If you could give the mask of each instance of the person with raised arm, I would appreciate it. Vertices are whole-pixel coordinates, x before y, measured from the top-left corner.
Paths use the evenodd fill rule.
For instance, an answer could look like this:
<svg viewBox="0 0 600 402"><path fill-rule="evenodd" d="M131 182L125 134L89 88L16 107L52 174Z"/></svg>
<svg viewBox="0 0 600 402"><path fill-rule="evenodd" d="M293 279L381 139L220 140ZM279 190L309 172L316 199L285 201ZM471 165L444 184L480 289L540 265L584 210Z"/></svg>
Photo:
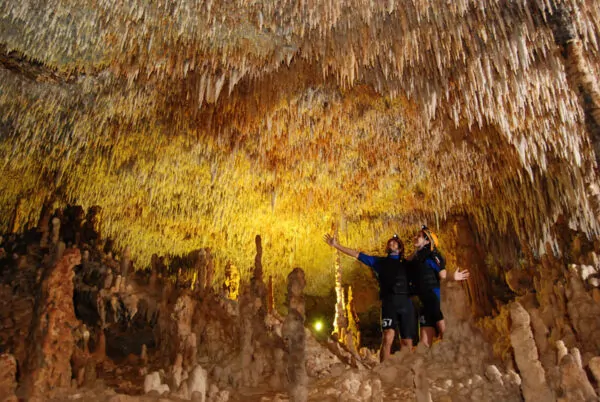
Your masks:
<svg viewBox="0 0 600 402"><path fill-rule="evenodd" d="M380 354L380 361L382 362L391 356L391 349L395 336L397 328L401 338L401 347L412 349L414 339L416 335L416 320L414 307L409 296L408 262L404 259L404 245L396 234L386 242L386 257L371 256L339 244L336 238L326 233L324 240L327 244L345 254L357 259L372 269L378 281L380 290L379 294L382 304L381 317L382 339Z"/></svg>

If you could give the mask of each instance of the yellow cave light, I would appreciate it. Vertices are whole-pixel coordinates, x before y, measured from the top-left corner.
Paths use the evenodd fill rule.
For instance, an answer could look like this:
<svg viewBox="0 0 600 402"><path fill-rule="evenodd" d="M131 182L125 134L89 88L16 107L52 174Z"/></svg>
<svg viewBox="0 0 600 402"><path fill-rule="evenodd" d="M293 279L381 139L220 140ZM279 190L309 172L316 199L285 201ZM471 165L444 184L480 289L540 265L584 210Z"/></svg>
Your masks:
<svg viewBox="0 0 600 402"><path fill-rule="evenodd" d="M323 330L323 322L319 320L320 321L316 321L313 325L314 330L315 328L315 331L319 332Z"/></svg>

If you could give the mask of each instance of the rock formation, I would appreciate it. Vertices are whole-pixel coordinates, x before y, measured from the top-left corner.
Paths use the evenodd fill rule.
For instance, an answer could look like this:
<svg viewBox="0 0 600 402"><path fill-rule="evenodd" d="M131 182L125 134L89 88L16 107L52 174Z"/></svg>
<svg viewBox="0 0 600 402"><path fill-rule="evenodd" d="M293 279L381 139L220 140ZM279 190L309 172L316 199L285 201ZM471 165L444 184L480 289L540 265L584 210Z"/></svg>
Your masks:
<svg viewBox="0 0 600 402"><path fill-rule="evenodd" d="M17 402L18 399L16 398L15 393L17 386L16 376L17 372L17 363L13 355L7 354L0 354L0 401L5 402Z"/></svg>
<svg viewBox="0 0 600 402"><path fill-rule="evenodd" d="M306 345L304 324L305 314L305 307L303 291L306 285L304 273L301 269L295 268L288 276L287 299L288 313L283 324L282 334L287 354L287 372L290 384L290 397L293 402L302 402L307 400L307 378L305 364L306 357L305 350Z"/></svg>
<svg viewBox="0 0 600 402"><path fill-rule="evenodd" d="M521 386L524 397L526 401L552 401L556 399L546 382L544 370L538 358L538 353L536 345L534 341L530 325L530 317L526 310L516 301L511 307L510 314L512 322L510 338L514 353L515 358L522 380Z"/></svg>
<svg viewBox="0 0 600 402"><path fill-rule="evenodd" d="M51 391L70 387L72 374L70 361L75 345L73 330L79 326L73 306L73 285L74 267L81 262L81 255L79 249L67 249L56 264L47 268L38 292L29 334L27 358L23 367L24 376L23 381L23 390L27 398L41 398Z"/></svg>

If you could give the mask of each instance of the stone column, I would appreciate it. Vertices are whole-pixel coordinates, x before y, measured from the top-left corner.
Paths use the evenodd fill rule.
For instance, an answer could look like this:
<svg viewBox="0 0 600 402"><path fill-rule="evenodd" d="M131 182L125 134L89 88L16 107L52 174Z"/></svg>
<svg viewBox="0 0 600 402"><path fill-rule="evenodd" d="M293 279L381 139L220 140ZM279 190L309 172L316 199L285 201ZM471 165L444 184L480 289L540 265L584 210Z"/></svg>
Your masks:
<svg viewBox="0 0 600 402"><path fill-rule="evenodd" d="M67 249L57 263L48 269L37 297L34 316L31 324L30 337L30 344L24 369L23 389L26 399L32 400L48 397L49 391L71 387L71 357L76 343L72 332L79 324L75 316L73 302L74 287L73 282L74 273L73 268L81 262L81 256L78 249Z"/></svg>
<svg viewBox="0 0 600 402"><path fill-rule="evenodd" d="M305 344L306 344L304 323L305 317L305 304L303 292L306 283L303 270L299 268L295 268L288 276L287 299L288 313L283 324L282 332L287 354L287 371L289 382L289 393L291 402L302 402L307 400L308 392L306 387L307 383L307 375L305 365Z"/></svg>

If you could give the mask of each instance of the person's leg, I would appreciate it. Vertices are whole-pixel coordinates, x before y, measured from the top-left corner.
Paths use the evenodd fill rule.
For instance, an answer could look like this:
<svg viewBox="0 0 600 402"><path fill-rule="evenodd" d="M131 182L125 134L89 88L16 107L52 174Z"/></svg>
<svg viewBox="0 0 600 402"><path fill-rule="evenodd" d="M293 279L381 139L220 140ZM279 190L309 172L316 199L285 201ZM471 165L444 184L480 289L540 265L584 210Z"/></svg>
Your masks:
<svg viewBox="0 0 600 402"><path fill-rule="evenodd" d="M409 338L403 339L405 338L401 339L401 347L403 348L405 347L409 349L410 350L412 350L413 344L413 340Z"/></svg>
<svg viewBox="0 0 600 402"><path fill-rule="evenodd" d="M442 319L436 322L436 326L439 338L442 339L443 339L443 335L445 331L446 328L444 319Z"/></svg>
<svg viewBox="0 0 600 402"><path fill-rule="evenodd" d="M394 339L395 333L395 329L384 329L382 336L382 342L380 352L380 362L382 362L390 357L391 353L391 349Z"/></svg>
<svg viewBox="0 0 600 402"><path fill-rule="evenodd" d="M427 347L431 346L436 335L442 336L445 329L445 324L443 321L444 318L440 308L440 301L437 295L433 291L423 295L422 299L423 307L423 312L420 321L421 325L421 329L420 333L423 338L423 342Z"/></svg>
<svg viewBox="0 0 600 402"><path fill-rule="evenodd" d="M393 303L387 300L382 302L381 319L382 341L380 352L380 361L382 362L391 356L391 350L394 340L397 322Z"/></svg>
<svg viewBox="0 0 600 402"><path fill-rule="evenodd" d="M412 350L413 344L413 339L416 338L417 326L414 307L412 301L408 298L400 301L398 312L400 336L401 336L401 347Z"/></svg>
<svg viewBox="0 0 600 402"><path fill-rule="evenodd" d="M420 335L420 342L422 342L425 346L430 347L432 343L435 336L436 330L434 327L428 326L421 326Z"/></svg>

